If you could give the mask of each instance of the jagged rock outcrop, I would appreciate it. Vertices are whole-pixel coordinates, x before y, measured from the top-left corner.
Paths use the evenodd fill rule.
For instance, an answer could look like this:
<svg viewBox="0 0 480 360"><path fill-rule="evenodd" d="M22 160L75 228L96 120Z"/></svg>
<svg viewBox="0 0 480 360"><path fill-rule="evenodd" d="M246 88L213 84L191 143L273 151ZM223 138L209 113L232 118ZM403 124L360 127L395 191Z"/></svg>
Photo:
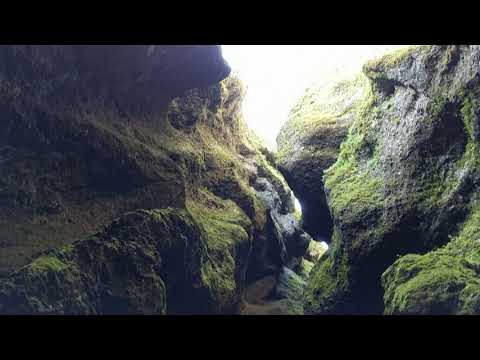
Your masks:
<svg viewBox="0 0 480 360"><path fill-rule="evenodd" d="M0 109L3 127L0 137L0 275L26 263L34 254L51 246L57 246L93 233L126 211L142 208L185 205L186 164L177 163L166 140L171 136L164 115L172 98L187 89L215 84L229 74L229 67L224 61L218 46L87 46L19 45L15 46L0 46Z"/></svg>
<svg viewBox="0 0 480 360"><path fill-rule="evenodd" d="M284 265L293 269L298 268L298 262L305 253L311 238L302 228L295 211L293 194L282 176L275 167L273 156L259 141L253 133L248 132L248 141L249 151L246 146L240 153L244 168L248 171L250 184L254 189L256 197L265 209L266 228L264 232L257 235L250 267L250 280L254 281L261 277L277 273Z"/></svg>
<svg viewBox="0 0 480 360"><path fill-rule="evenodd" d="M324 182L329 206L334 222L334 234L329 250L312 269L305 294L305 308L308 313L382 313L448 313L478 313L478 290L476 278L478 250L476 233L472 229L479 226L474 213L478 205L477 193L480 185L479 145L480 46L424 46L404 49L366 64L363 69L370 82L370 90L358 106L358 115L334 165L325 172ZM455 235L462 240L451 240ZM382 282L385 289L385 307Z"/></svg>
<svg viewBox="0 0 480 360"><path fill-rule="evenodd" d="M324 191L324 187L322 179L324 171L336 161L341 144L347 135L349 127L356 117L356 105L365 93L367 82L362 74L352 79L330 82L321 87L309 88L303 96L290 112L289 119L282 128L277 138L278 150L276 157L277 165L302 205L303 223L304 229L317 239L329 241L331 236L332 223Z"/></svg>
<svg viewBox="0 0 480 360"><path fill-rule="evenodd" d="M238 79L228 75L229 69L216 46L64 46L0 47L0 105L6 130L0 135L0 274L0 313L96 314L117 313L235 313L241 301L249 272L251 278L279 272L285 262L301 255L301 230L294 223L295 236L289 233L290 227L270 227L271 208L253 187L259 178L268 179L275 202L273 209L286 217L293 216L291 192L271 161L269 155L247 129L240 111L244 90Z"/></svg>
<svg viewBox="0 0 480 360"><path fill-rule="evenodd" d="M276 263L279 265L286 265L291 264L291 261L304 255L311 239L308 234L304 232L295 216L292 197L288 199L287 208L285 208L285 202L281 200L280 196L272 184L265 177L258 177L253 185L257 193L257 195L263 202L266 207L268 214L267 220L269 225L270 232L268 238L277 243L271 244L271 254L276 254L278 258ZM263 258L262 264L268 264L269 260Z"/></svg>
<svg viewBox="0 0 480 360"><path fill-rule="evenodd" d="M155 107L162 106L173 97L181 95L185 90L209 86L218 82L228 76L230 68L222 58L220 46L150 45L12 45L0 47L0 69L3 91L9 91L12 98L24 98L27 94L44 103L50 101L60 101L60 95L71 105L75 99L85 107L89 105L97 106L105 102L114 102L125 111L137 110L144 113L152 110L147 105Z"/></svg>

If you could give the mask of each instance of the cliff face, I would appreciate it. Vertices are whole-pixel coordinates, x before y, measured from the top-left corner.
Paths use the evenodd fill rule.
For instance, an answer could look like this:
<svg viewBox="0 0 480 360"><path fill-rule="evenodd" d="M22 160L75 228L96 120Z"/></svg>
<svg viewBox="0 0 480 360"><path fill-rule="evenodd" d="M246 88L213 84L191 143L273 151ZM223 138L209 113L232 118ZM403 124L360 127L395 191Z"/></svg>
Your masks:
<svg viewBox="0 0 480 360"><path fill-rule="evenodd" d="M176 46L1 46L0 51L0 106L4 128L0 136L1 158L0 232L2 257L0 270L3 274L26 261L27 257L50 246L56 246L94 232L124 211L162 206L180 206L185 203L185 170L169 155L161 138L168 136L163 124L169 100L189 88L214 84L229 74L229 67L224 62L218 47Z"/></svg>
<svg viewBox="0 0 480 360"><path fill-rule="evenodd" d="M346 79L329 83L322 87L308 89L304 95L291 111L288 119L282 128L277 138L278 150L276 158L277 165L302 205L303 226L312 236L329 242L332 231L332 223L324 191L323 177L324 171L334 163L338 156L340 145L346 138L349 126L356 117L357 105L366 91L367 81L363 74L351 79Z"/></svg>
<svg viewBox="0 0 480 360"><path fill-rule="evenodd" d="M479 131L478 108L480 50L479 46L425 46L405 49L366 64L363 71L369 83L366 93L356 106L356 114L347 137L343 142L336 162L326 170L323 179L328 204L334 223L332 242L327 254L317 262L310 275L305 296L305 308L308 313L405 313L478 313L478 285L476 279L478 251L476 244L478 226L476 212L480 170L478 161Z"/></svg>
<svg viewBox="0 0 480 360"><path fill-rule="evenodd" d="M0 267L4 276L0 283L0 313L94 314L117 313L236 313L247 280L278 272L283 265L302 255L309 243L294 218L290 189L269 160L270 156L246 128L240 109L244 89L236 77L231 76L217 46L5 46L0 48L1 78L0 106L6 130L0 136L1 185L0 202ZM288 226L272 226L273 210L291 218ZM271 185L270 196L260 196L254 186L258 179Z"/></svg>

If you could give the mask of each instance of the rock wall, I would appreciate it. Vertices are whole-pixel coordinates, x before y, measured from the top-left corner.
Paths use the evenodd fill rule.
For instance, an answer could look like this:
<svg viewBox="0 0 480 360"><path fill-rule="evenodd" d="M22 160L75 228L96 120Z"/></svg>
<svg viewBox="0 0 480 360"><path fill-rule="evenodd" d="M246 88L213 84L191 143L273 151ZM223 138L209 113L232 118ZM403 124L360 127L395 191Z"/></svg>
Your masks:
<svg viewBox="0 0 480 360"><path fill-rule="evenodd" d="M214 84L228 75L229 69L217 46L0 46L0 109L4 131L0 136L0 250L2 257L0 272L4 274L27 261L36 253L50 246L56 246L95 232L125 211L163 206L182 206L185 202L185 168L170 155L164 140L169 130L164 123L169 100L189 88ZM175 79L175 74L184 75Z"/></svg>
<svg viewBox="0 0 480 360"><path fill-rule="evenodd" d="M321 87L309 88L291 111L288 119L281 129L277 138L278 150L276 157L277 165L302 205L303 226L313 237L329 242L333 226L324 191L323 174L337 159L341 143L345 140L349 127L356 117L357 104L367 90L367 79L361 74L353 79L345 79L337 81L332 81Z"/></svg>
<svg viewBox="0 0 480 360"><path fill-rule="evenodd" d="M6 131L0 135L0 271L0 313L18 314L203 313L236 313L248 279L278 272L289 260L302 255L295 241L305 241L296 220L290 225L296 232L284 237L282 227L273 233L271 207L253 186L260 177L268 181L277 199L273 208L282 210L282 216L293 217L291 191L270 160L270 156L245 126L240 109L244 92L242 84L232 75L217 46L2 46L0 50L0 106Z"/></svg>
<svg viewBox="0 0 480 360"><path fill-rule="evenodd" d="M335 163L324 172L323 182L334 227L331 245L326 255L319 260L312 269L305 294L305 311L312 314L345 313L478 313L478 285L476 279L478 250L476 245L478 225L476 213L480 170L479 163L479 110L480 48L476 46L422 46L404 49L365 64L363 72L368 79L368 89L356 106L356 115ZM316 181L323 181L319 174Z"/></svg>

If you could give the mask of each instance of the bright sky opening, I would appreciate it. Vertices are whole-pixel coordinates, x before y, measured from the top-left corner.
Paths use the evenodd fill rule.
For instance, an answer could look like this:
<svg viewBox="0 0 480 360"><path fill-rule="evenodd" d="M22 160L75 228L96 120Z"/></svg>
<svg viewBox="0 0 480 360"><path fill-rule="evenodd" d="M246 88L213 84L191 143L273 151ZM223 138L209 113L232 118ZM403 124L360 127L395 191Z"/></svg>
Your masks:
<svg viewBox="0 0 480 360"><path fill-rule="evenodd" d="M273 151L276 147L276 137L282 125L287 119L290 110L308 87L314 85L319 85L323 82L336 76L341 77L358 72L366 61L406 45L222 45L223 55L230 65L233 71L237 72L247 88L246 95L243 104L243 111L245 119L250 128L265 141L266 145Z"/></svg>

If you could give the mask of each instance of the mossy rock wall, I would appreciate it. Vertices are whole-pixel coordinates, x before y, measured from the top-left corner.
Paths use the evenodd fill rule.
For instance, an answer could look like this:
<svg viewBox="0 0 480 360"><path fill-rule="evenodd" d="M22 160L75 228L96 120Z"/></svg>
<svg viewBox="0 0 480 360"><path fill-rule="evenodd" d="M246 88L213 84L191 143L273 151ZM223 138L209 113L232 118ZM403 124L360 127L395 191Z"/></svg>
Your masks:
<svg viewBox="0 0 480 360"><path fill-rule="evenodd" d="M144 195L151 199L147 206L139 201L137 193L131 196L137 201L130 206L146 208L124 216L93 237L45 253L25 267L5 277L0 303L4 313L106 314L111 313L234 313L242 295L254 231L264 231L265 211L248 185L248 176L241 163L237 148L244 140L244 131L239 109L242 98L242 88L237 78L229 78L223 82L204 89L194 89L171 102L155 127L141 122L133 123L130 134L134 138L122 137L125 157L145 158L152 154L167 160L169 168L151 156L141 171L147 172L152 167L156 167L158 176L166 176L173 172L166 181ZM91 199L98 202L105 200L92 192ZM233 189L231 193L223 191L226 182ZM234 201L240 204L252 218L251 220ZM147 253L150 258L146 265L142 253ZM161 196L170 197L174 202L162 201ZM123 174L126 182L135 174ZM98 138L102 140L109 134L105 131ZM116 128L127 130L121 122ZM225 198L216 197L208 188ZM75 239L61 239L65 244ZM181 190L180 194L174 191L175 186ZM40 243L44 248L52 244ZM111 149L105 148L107 157ZM60 265L48 268L47 264ZM37 268L49 270L37 272ZM90 261L86 264L82 256Z"/></svg>
<svg viewBox="0 0 480 360"><path fill-rule="evenodd" d="M259 176L270 180L280 197L278 206L286 213L294 212L290 189L272 162L271 156L245 125L240 111L244 90L239 78L230 73L217 47L82 47L76 49L57 47L0 48L0 69L10 72L0 80L0 105L6 130L0 136L0 160L5 166L0 167L0 275L3 279L0 302L3 313L96 313L235 313L247 281L247 270L267 258L261 254L276 255L269 237L267 208L252 186ZM165 247L170 241L178 245ZM275 264L274 271L283 264Z"/></svg>
<svg viewBox="0 0 480 360"><path fill-rule="evenodd" d="M184 147L175 148L172 141L177 135L165 117L171 99L192 88L212 86L229 75L230 69L223 59L219 46L132 46L0 45L0 110L3 130L0 136L0 276L29 262L39 252L92 234L125 212L141 208L148 209L171 206L185 207L187 184L197 162L188 161L190 155ZM187 160L178 162L178 158Z"/></svg>
<svg viewBox="0 0 480 360"><path fill-rule="evenodd" d="M363 73L353 78L336 81L331 81L320 87L309 88L291 111L288 120L281 129L277 138L278 150L276 154L276 163L302 205L303 221L303 227L313 236L329 242L332 232L332 224L325 196L322 178L324 171L336 161L339 151L340 145L346 137L349 127L356 117L357 104L366 91L367 81Z"/></svg>
<svg viewBox="0 0 480 360"><path fill-rule="evenodd" d="M338 160L325 172L324 181L329 207L334 221L335 235L327 254L312 270L306 293L306 312L314 313L382 313L384 309L381 275L397 258L409 253L421 254L447 244L471 212L472 195L479 189L479 102L480 47L476 46L421 46L403 49L385 57L368 63L364 67L364 73L369 78L370 89L359 105L359 115L351 127L347 139L342 143ZM388 285L388 309L396 309L391 300L393 285ZM406 263L418 255L409 255L405 260L400 259L399 264Z"/></svg>

